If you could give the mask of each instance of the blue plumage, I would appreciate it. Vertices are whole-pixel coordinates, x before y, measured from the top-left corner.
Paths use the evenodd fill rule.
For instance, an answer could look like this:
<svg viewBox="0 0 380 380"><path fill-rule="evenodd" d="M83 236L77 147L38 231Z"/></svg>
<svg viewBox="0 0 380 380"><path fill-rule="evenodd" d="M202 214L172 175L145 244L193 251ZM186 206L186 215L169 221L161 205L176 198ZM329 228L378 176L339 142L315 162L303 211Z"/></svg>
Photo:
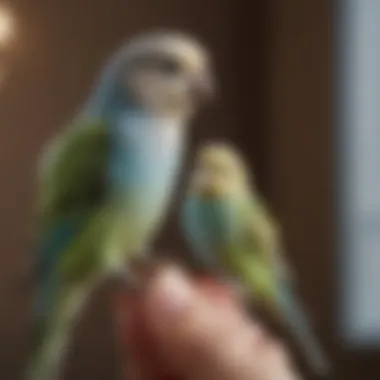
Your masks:
<svg viewBox="0 0 380 380"><path fill-rule="evenodd" d="M222 200L215 197L206 198L193 196L195 197L188 197L183 206L181 218L186 235L191 245L195 245L197 249L193 251L193 254L198 256L199 261L209 268L224 267L223 256L219 257L214 253L222 251L223 255L223 247L228 247L236 241L242 230L240 227L241 223L239 215L236 212L239 207L234 207L233 200Z"/></svg>

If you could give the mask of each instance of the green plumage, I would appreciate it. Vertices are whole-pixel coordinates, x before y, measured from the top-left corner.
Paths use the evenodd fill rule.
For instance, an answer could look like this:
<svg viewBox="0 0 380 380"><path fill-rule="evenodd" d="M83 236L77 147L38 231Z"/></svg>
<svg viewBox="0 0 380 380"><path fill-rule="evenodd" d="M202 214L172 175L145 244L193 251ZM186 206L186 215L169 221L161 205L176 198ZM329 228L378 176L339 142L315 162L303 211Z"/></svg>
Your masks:
<svg viewBox="0 0 380 380"><path fill-rule="evenodd" d="M105 124L100 121L88 121L81 124L80 122L66 129L50 143L41 161L39 175L38 224L39 254L37 272L37 289L36 316L33 342L34 348L34 360L32 361L31 378L41 379L51 374L52 369L60 359L65 348L72 323L82 308L93 285L101 274L101 258L99 250L107 221L107 204L105 198L105 157L108 153L108 136ZM58 367L52 370L59 371Z"/></svg>
<svg viewBox="0 0 380 380"><path fill-rule="evenodd" d="M185 229L191 243L196 249L201 262L208 267L216 265L219 271L229 276L236 277L243 283L246 291L254 297L256 302L260 302L273 309L273 302L276 291L277 275L273 262L273 239L276 233L269 217L261 205L255 204L247 197L243 197L220 199L213 197L202 198L194 195L185 202L183 218Z"/></svg>
<svg viewBox="0 0 380 380"><path fill-rule="evenodd" d="M101 225L105 220L106 205L105 192L106 157L108 153L108 136L105 124L100 121L87 121L81 125L76 124L65 130L52 142L41 162L38 210L40 235L45 236L58 227L66 223L72 224L77 226L76 232L80 231L81 238L67 244L65 254L60 256L62 278L73 277L75 273L81 274L95 264L94 261L93 248L99 246ZM43 265L46 259L42 257L39 262Z"/></svg>

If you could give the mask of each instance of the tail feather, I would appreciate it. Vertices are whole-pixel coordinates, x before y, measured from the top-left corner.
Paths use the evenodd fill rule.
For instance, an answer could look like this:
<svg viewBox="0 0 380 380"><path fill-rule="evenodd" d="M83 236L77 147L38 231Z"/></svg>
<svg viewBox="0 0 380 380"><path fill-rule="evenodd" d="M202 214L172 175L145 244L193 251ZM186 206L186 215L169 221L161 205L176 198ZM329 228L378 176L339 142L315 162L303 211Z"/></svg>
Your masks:
<svg viewBox="0 0 380 380"><path fill-rule="evenodd" d="M55 309L53 313L50 313L48 317L38 317L35 323L32 340L33 347L31 355L31 360L27 369L26 379L31 380L57 380L62 376L61 369L62 364L65 358L67 347L71 337L72 330L78 317L81 313L85 302L87 298L89 289L82 288L78 289L73 289L60 298L54 305Z"/></svg>
<svg viewBox="0 0 380 380"><path fill-rule="evenodd" d="M61 367L64 357L70 328L69 321L65 321L63 320L58 321L47 328L44 322L37 322L33 336L33 349L30 362L27 371L27 380L58 380L61 376Z"/></svg>
<svg viewBox="0 0 380 380"><path fill-rule="evenodd" d="M279 299L281 310L291 333L297 341L305 356L315 373L321 376L325 376L329 374L330 370L330 363L313 333L311 329L311 325L309 322L305 312L292 291L288 288L282 287Z"/></svg>

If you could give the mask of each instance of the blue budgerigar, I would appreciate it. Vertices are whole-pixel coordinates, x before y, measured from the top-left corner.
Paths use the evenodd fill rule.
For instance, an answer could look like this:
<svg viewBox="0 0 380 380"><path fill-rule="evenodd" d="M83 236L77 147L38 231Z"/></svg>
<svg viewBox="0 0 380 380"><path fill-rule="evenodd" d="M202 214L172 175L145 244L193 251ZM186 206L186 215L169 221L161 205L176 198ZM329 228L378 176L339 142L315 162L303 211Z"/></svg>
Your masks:
<svg viewBox="0 0 380 380"><path fill-rule="evenodd" d="M196 157L195 168L183 206L182 219L184 230L198 262L215 273L237 280L247 295L255 302L265 306L268 310L281 318L300 344L313 369L320 374L325 374L329 367L327 360L312 333L307 320L294 292L290 271L283 256L278 227L254 186L247 167L238 151L226 143L211 143L201 148Z"/></svg>
<svg viewBox="0 0 380 380"><path fill-rule="evenodd" d="M184 34L172 32L158 32L137 37L124 45L112 58L102 74L99 82L82 110L72 123L53 138L44 151L39 168L38 229L38 278L34 333L34 347L27 377L32 380L54 380L60 376L60 367L73 325L95 285L104 277L121 274L128 276L128 260L147 252L165 214L180 170L188 125L202 103L212 92L212 77L208 53L196 40Z"/></svg>

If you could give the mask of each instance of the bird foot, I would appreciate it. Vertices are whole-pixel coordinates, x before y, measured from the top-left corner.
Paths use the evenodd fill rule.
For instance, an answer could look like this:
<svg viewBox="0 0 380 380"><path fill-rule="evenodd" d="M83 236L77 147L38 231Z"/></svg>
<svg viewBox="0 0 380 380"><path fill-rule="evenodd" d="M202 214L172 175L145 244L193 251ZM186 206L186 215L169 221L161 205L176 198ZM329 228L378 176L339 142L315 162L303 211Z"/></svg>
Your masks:
<svg viewBox="0 0 380 380"><path fill-rule="evenodd" d="M159 261L150 254L146 253L141 254L140 253L127 261L123 267L118 270L116 276L117 280L121 280L124 285L129 289L133 291L138 291L142 288L146 278L151 276L156 269L158 265Z"/></svg>
<svg viewBox="0 0 380 380"><path fill-rule="evenodd" d="M243 299L243 300L247 298L249 296L247 290L242 283L238 280L234 278L226 277L224 279L227 285L237 294L238 298Z"/></svg>

